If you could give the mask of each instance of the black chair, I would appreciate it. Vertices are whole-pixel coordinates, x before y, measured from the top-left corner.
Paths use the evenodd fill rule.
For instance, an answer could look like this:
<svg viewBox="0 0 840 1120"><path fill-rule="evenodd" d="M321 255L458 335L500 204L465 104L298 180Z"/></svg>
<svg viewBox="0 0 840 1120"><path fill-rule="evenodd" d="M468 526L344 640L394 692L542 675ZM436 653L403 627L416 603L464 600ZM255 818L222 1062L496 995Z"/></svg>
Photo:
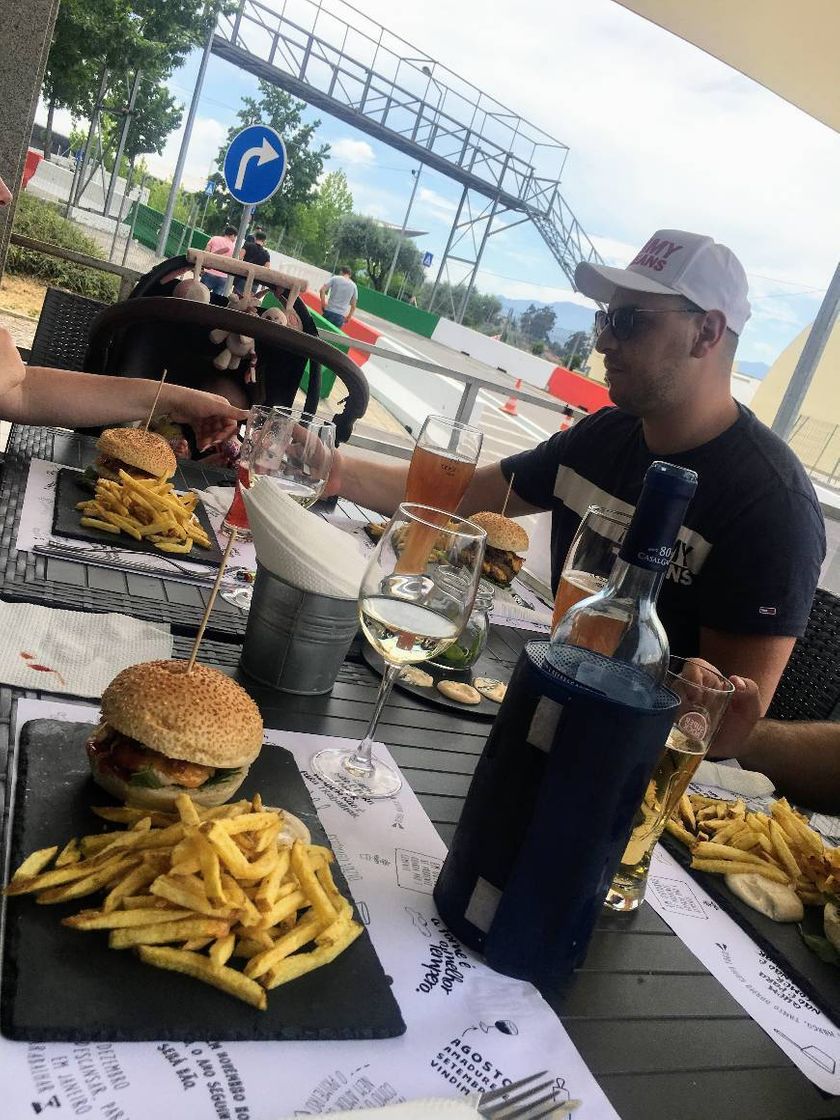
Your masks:
<svg viewBox="0 0 840 1120"><path fill-rule="evenodd" d="M298 359L284 383L275 377L276 392L271 404L292 404L298 388L302 366L308 358L332 370L348 389L343 410L334 416L337 442L347 442L356 421L365 413L369 402L367 379L357 365L344 354L316 337L214 304L209 305L169 296L150 296L130 299L102 310L92 325L86 362L90 372L153 378L160 377L164 368L174 373L191 363L210 361L218 348L209 343L209 332L214 329L246 335L254 339L258 360L257 375L273 376L269 368L276 361L281 371L289 369L288 356ZM318 392L311 380L305 407L314 412L318 402Z"/></svg>
<svg viewBox="0 0 840 1120"><path fill-rule="evenodd" d="M28 359L31 365L79 371L84 371L90 328L95 317L108 304L53 287L48 287Z"/></svg>
<svg viewBox="0 0 840 1120"><path fill-rule="evenodd" d="M840 720L840 597L822 589L817 589L805 634L798 639L767 713L770 718L780 720Z"/></svg>

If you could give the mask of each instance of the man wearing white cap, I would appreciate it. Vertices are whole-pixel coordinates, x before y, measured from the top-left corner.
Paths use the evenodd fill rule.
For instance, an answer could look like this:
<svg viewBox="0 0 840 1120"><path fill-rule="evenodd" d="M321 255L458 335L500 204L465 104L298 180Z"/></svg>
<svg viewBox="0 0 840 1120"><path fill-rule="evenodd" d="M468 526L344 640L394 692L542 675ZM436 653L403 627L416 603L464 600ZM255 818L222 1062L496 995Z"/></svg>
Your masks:
<svg viewBox="0 0 840 1120"><path fill-rule="evenodd" d="M678 230L660 230L649 239L626 270L582 262L575 273L578 289L609 307L596 315L597 349L603 354L613 408L603 409L534 448L477 470L459 512L501 508L511 477L514 485L507 512L518 515L540 510L552 511L552 580L556 586L568 546L589 503L631 512L639 495L645 470L658 457L695 469L700 477L658 605L674 653L703 656L726 672L756 680L766 710L796 638L804 631L825 550L824 524L813 487L792 451L730 395L731 368L738 338L750 314L745 271L732 252L709 237ZM404 495L406 464L376 464L342 448L331 476L329 489L382 512L391 512Z"/></svg>

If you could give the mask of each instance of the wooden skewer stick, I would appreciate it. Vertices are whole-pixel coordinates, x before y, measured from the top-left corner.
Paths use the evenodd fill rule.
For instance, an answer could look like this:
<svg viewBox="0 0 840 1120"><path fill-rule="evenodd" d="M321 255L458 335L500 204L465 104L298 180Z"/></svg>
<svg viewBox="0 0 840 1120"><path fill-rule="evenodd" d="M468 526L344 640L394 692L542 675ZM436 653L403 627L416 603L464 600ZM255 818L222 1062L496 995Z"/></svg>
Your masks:
<svg viewBox="0 0 840 1120"><path fill-rule="evenodd" d="M506 495L501 512L501 516L505 516L507 505L509 500L514 479L515 479L515 473L512 473L509 483Z"/></svg>
<svg viewBox="0 0 840 1120"><path fill-rule="evenodd" d="M154 413L158 403L166 379L168 370L164 369L152 407L144 427L144 431L148 432L150 424L154 417Z"/></svg>
<svg viewBox="0 0 840 1120"><path fill-rule="evenodd" d="M220 587L221 583L232 549L237 539L238 532L237 528L232 528L229 539L222 558L216 580L212 588L207 605L201 623L194 641L186 673L191 673L197 657L199 647L201 642Z"/></svg>

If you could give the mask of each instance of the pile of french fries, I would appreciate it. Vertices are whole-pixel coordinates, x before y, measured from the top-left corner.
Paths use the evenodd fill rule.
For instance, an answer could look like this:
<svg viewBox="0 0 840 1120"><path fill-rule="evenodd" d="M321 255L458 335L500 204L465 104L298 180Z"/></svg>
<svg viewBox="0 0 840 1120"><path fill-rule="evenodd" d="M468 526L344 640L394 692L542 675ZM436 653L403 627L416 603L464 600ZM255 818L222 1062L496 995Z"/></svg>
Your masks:
<svg viewBox="0 0 840 1120"><path fill-rule="evenodd" d="M71 839L60 852L57 846L33 852L16 871L5 891L8 896L34 894L38 904L61 903L108 890L99 909L86 909L63 919L63 924L80 931L107 930L112 949L136 949L143 962L197 978L264 1011L267 1005L266 992L331 962L362 933L348 901L338 892L329 867L335 857L328 848L299 841L283 848L277 843L284 826L282 810L264 808L259 798L203 810L182 794L175 814L124 807L94 808L95 814L108 821L125 825L125 830ZM245 960L242 972L229 964L232 958Z"/></svg>
<svg viewBox="0 0 840 1120"><path fill-rule="evenodd" d="M95 498L77 503L76 508L82 512L81 525L118 535L123 532L139 541L147 538L158 550L171 553L190 554L194 543L205 549L212 547L209 538L197 519L194 511L198 499L195 493L176 494L172 484L164 479L137 479L120 469L118 481L99 479L96 485Z"/></svg>
<svg viewBox="0 0 840 1120"><path fill-rule="evenodd" d="M826 846L820 835L809 826L805 817L790 806L786 799L779 799L770 805L770 813L749 811L743 800L726 801L694 794L684 794L666 826L667 831L687 846L692 854L691 868L720 875L753 873L792 887L805 905L820 905L840 894L840 850Z"/></svg>

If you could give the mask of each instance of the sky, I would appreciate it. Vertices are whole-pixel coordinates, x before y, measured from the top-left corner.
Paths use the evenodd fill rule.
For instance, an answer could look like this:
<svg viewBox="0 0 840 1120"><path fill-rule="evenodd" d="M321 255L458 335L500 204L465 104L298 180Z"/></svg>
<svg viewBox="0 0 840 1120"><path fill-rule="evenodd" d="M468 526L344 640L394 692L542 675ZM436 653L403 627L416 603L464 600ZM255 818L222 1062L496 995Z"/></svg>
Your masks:
<svg viewBox="0 0 840 1120"><path fill-rule="evenodd" d="M607 263L625 266L657 228L686 229L710 235L731 247L745 265L754 313L742 337L738 358L769 363L813 319L836 264L840 235L840 135L722 63L609 0L529 0L524 7L496 0L425 0L420 4L393 4L392 0L355 0L358 11L398 35L569 147L561 184L562 195ZM306 119L319 119L318 140L332 146L327 169L345 171L358 212L402 224L411 189L413 161L343 122L307 107ZM527 222L490 238L477 280L479 289L516 299L589 301L574 292L536 229ZM187 187L202 185L243 96L255 94L257 79L211 56L184 176ZM441 174L424 167L409 224L427 232L417 247L435 254L434 275L456 210L461 187ZM188 104L199 64L196 51L169 82L174 96ZM181 136L175 133L160 156L146 157L154 174L171 176ZM363 19L339 0L322 1L361 27ZM293 0L300 17L315 9L308 0ZM262 0L278 11L283 0ZM55 125L60 130L68 124L61 115Z"/></svg>

